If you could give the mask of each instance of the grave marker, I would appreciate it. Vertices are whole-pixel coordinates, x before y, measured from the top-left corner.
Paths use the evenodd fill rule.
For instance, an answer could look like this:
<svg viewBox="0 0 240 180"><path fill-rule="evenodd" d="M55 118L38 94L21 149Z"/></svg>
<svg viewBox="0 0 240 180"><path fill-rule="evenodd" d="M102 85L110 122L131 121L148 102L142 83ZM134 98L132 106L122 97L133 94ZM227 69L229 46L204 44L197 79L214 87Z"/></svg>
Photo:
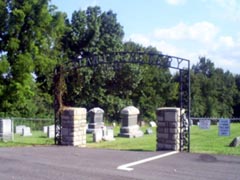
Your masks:
<svg viewBox="0 0 240 180"><path fill-rule="evenodd" d="M0 140L7 141L12 141L13 139L13 127L12 120L10 119L0 119Z"/></svg>
<svg viewBox="0 0 240 180"><path fill-rule="evenodd" d="M17 127L16 125L15 132L17 134L22 134L23 128L27 127L24 125L18 125Z"/></svg>
<svg viewBox="0 0 240 180"><path fill-rule="evenodd" d="M87 132L90 133L94 132L95 130L102 129L104 126L103 118L104 112L104 110L98 107L94 107L96 108L93 108L88 111L88 115L89 121Z"/></svg>
<svg viewBox="0 0 240 180"><path fill-rule="evenodd" d="M22 128L22 136L32 136L32 135L30 127L26 127Z"/></svg>
<svg viewBox="0 0 240 180"><path fill-rule="evenodd" d="M138 116L140 113L140 112L136 107L132 106L128 106L121 110L120 114L121 116L121 122L122 128L121 126L119 136L123 137L134 138L143 136L143 132L139 129L139 125L137 125Z"/></svg>
<svg viewBox="0 0 240 180"><path fill-rule="evenodd" d="M218 127L219 125L219 136L230 136L230 119L220 119L219 122Z"/></svg>
<svg viewBox="0 0 240 180"><path fill-rule="evenodd" d="M199 122L199 128L204 129L210 129L211 121L208 119L200 119Z"/></svg>
<svg viewBox="0 0 240 180"><path fill-rule="evenodd" d="M54 138L55 136L55 125L52 125L47 127L47 132L48 138Z"/></svg>

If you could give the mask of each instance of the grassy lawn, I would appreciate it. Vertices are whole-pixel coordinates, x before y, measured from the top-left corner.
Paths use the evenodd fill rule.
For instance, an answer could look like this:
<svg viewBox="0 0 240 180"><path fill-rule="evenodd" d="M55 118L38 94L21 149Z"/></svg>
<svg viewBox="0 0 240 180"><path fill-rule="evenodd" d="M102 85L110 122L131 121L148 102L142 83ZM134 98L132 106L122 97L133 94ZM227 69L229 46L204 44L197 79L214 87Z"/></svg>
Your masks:
<svg viewBox="0 0 240 180"><path fill-rule="evenodd" d="M236 147L229 147L229 145L234 138L238 136L240 136L240 123L234 123L236 124L231 124L230 131L231 132L230 136L218 136L218 126L214 125L211 126L209 130L203 130L196 126L191 127L191 139L190 143L191 148L191 152L211 153L216 154L236 155L240 155L240 146Z"/></svg>
<svg viewBox="0 0 240 180"><path fill-rule="evenodd" d="M54 139L50 139L46 137L48 136L41 131L32 131L32 136L23 137L23 136L16 134L14 134L14 140L11 142L4 142L0 141L0 147L4 147L21 146L25 146L42 145L49 145L54 144Z"/></svg>
<svg viewBox="0 0 240 180"><path fill-rule="evenodd" d="M87 137L87 147L101 148L112 149L124 150L139 151L155 151L156 149L156 128L152 128L153 132L153 134L144 134L144 136L143 137L135 138L130 138L118 137L118 133L120 132L119 127L115 127L114 131L115 141L104 141L97 143L93 143L93 139L91 134L88 134ZM141 128L142 131L145 132L147 128L146 126L145 128Z"/></svg>
<svg viewBox="0 0 240 180"><path fill-rule="evenodd" d="M231 124L231 135L226 137L218 136L218 128L216 125L212 125L209 130L203 130L196 126L191 127L191 132L190 151L196 153L222 154L229 155L240 155L240 147L229 147L230 142L236 137L240 135L240 122L235 124ZM118 137L119 127L114 128L115 137L116 141L109 141L111 142L104 141L97 143L93 143L93 139L92 134L87 134L87 147L94 148L116 149L119 150L142 151L156 151L156 128L153 128L153 134L147 135L145 133L143 137L137 138L128 138ZM46 145L54 144L54 139L49 139L43 132L39 131L32 131L33 136L27 137L20 136L15 134L13 142L0 142L0 147L19 146ZM140 129L144 132L146 131L147 127Z"/></svg>

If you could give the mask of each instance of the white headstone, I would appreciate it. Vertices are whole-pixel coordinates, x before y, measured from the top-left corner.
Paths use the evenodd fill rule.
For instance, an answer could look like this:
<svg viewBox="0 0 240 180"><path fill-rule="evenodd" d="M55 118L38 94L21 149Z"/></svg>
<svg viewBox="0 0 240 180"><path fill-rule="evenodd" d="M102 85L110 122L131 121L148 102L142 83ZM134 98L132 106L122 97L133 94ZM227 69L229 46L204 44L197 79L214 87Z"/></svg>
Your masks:
<svg viewBox="0 0 240 180"><path fill-rule="evenodd" d="M104 137L103 136L103 140L108 141L114 141L115 140L114 137L114 130L111 128L107 128L106 131L106 133Z"/></svg>
<svg viewBox="0 0 240 180"><path fill-rule="evenodd" d="M154 121L150 121L150 123L149 121L150 127L157 127L156 123Z"/></svg>
<svg viewBox="0 0 240 180"><path fill-rule="evenodd" d="M153 130L150 128L149 127L146 131L146 134L153 134Z"/></svg>
<svg viewBox="0 0 240 180"><path fill-rule="evenodd" d="M52 126L48 126L47 130L48 138L54 138L55 136L55 125L50 125Z"/></svg>
<svg viewBox="0 0 240 180"><path fill-rule="evenodd" d="M24 127L22 130L22 136L32 136L31 130L30 127Z"/></svg>
<svg viewBox="0 0 240 180"><path fill-rule="evenodd" d="M24 125L19 125L15 127L17 128L15 130L16 134L22 134L23 128L27 127Z"/></svg>
<svg viewBox="0 0 240 180"><path fill-rule="evenodd" d="M93 142L98 142L102 141L103 135L103 133L101 129L96 129L93 133Z"/></svg>
<svg viewBox="0 0 240 180"><path fill-rule="evenodd" d="M0 119L0 140L7 141L13 140L13 127L12 120L10 119Z"/></svg>
<svg viewBox="0 0 240 180"><path fill-rule="evenodd" d="M43 129L43 131L46 135L48 131L48 126L44 126Z"/></svg>

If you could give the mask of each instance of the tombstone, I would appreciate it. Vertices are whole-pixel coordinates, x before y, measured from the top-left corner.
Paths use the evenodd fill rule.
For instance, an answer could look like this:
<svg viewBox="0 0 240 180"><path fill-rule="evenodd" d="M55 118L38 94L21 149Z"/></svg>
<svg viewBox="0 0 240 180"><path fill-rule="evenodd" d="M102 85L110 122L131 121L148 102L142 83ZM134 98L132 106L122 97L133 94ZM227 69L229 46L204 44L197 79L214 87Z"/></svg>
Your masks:
<svg viewBox="0 0 240 180"><path fill-rule="evenodd" d="M229 145L231 147L235 147L240 146L240 135L239 137L235 137Z"/></svg>
<svg viewBox="0 0 240 180"><path fill-rule="evenodd" d="M87 133L91 133L95 131L96 130L103 128L104 126L103 118L104 110L98 107L94 108L93 108L89 110L88 114L89 122L88 126Z"/></svg>
<svg viewBox="0 0 240 180"><path fill-rule="evenodd" d="M153 134L153 130L150 128L149 127L146 131L146 134Z"/></svg>
<svg viewBox="0 0 240 180"><path fill-rule="evenodd" d="M47 132L48 138L54 138L55 136L55 125L52 125L47 127Z"/></svg>
<svg viewBox="0 0 240 180"><path fill-rule="evenodd" d="M10 119L0 119L0 140L5 141L12 141L13 139L13 127L12 120Z"/></svg>
<svg viewBox="0 0 240 180"><path fill-rule="evenodd" d="M150 121L149 123L150 127L157 127L156 123L154 121Z"/></svg>
<svg viewBox="0 0 240 180"><path fill-rule="evenodd" d="M112 127L107 127L106 129L106 133L103 137L103 140L106 141L114 141L115 140L114 135L114 131Z"/></svg>
<svg viewBox="0 0 240 180"><path fill-rule="evenodd" d="M27 127L24 125L18 125L17 127L16 125L15 132L17 134L22 134L23 128Z"/></svg>
<svg viewBox="0 0 240 180"><path fill-rule="evenodd" d="M32 136L32 135L30 127L26 127L22 128L22 136Z"/></svg>
<svg viewBox="0 0 240 180"><path fill-rule="evenodd" d="M48 132L48 126L43 126L43 131L46 135Z"/></svg>
<svg viewBox="0 0 240 180"><path fill-rule="evenodd" d="M100 129L95 129L93 132L93 142L101 142L103 138L103 131Z"/></svg>
<svg viewBox="0 0 240 180"><path fill-rule="evenodd" d="M124 137L132 138L139 137L143 136L143 132L139 129L139 125L137 123L138 119L138 115L140 114L139 110L136 107L132 106L128 106L121 110L120 114L121 118L121 126L119 136Z"/></svg>

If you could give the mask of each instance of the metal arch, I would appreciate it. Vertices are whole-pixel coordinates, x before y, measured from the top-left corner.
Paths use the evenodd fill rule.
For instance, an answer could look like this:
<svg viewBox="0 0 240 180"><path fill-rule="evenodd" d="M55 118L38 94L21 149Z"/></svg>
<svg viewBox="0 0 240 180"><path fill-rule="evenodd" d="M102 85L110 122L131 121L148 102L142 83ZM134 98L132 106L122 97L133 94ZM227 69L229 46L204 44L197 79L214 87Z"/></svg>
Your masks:
<svg viewBox="0 0 240 180"><path fill-rule="evenodd" d="M69 61L62 66L61 72L59 71L59 67L55 67L55 73L54 77L58 77L62 75L61 73L65 74L75 69L86 67L94 68L98 66L102 66L111 67L115 69L120 69L121 64L134 64L155 66L161 68L169 68L179 70L179 81L180 85L179 92L179 105L182 113L182 109L185 109L186 111L188 122L190 119L190 111L191 107L190 92L190 60L174 56L166 55L159 53L133 52L112 52L110 53L98 54L94 54L86 53L85 55L81 55L76 58ZM181 117L180 151L190 151L190 123L184 124L184 117ZM55 129L55 144L61 144L61 121L59 105L62 102L56 102L56 97L59 96L55 94L55 111L55 127L60 127Z"/></svg>
<svg viewBox="0 0 240 180"><path fill-rule="evenodd" d="M119 64L123 64L127 63L145 65L150 65L157 66L163 68L170 68L180 70L187 70L190 63L191 62L187 59L182 58L174 56L166 55L158 53L133 52L115 52L111 53L107 53L98 55L91 54L85 55L81 55L78 57L72 60L67 62L67 64L71 64L75 67L94 67L100 65L112 65L117 63Z"/></svg>

